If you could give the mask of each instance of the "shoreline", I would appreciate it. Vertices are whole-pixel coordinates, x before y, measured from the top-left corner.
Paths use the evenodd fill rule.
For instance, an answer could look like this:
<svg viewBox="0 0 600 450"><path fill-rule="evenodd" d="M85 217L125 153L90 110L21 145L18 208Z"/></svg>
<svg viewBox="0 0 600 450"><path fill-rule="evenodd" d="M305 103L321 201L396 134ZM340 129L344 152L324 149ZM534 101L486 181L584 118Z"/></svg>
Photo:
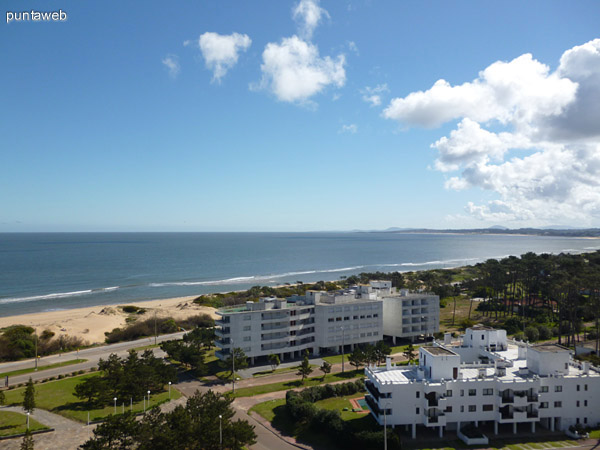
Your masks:
<svg viewBox="0 0 600 450"><path fill-rule="evenodd" d="M105 333L126 325L126 318L132 315L124 312L119 306L132 305L144 308L148 311L142 315L132 314L142 320L154 317L155 313L157 318L170 317L177 319L184 319L191 316L202 314L209 314L213 319L217 317L215 308L194 304L193 300L199 296L176 297L164 299L139 301L116 304L109 304L31 313L0 317L0 329L13 325L24 325L33 327L38 334L47 329L55 333L55 338L62 335L77 336L91 344L104 343Z"/></svg>

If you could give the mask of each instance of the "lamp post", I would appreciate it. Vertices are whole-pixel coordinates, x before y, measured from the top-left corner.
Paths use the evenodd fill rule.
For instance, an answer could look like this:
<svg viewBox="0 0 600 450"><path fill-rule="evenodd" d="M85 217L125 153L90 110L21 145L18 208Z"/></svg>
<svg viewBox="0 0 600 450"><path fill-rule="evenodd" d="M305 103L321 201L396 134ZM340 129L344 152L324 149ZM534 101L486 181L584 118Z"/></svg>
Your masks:
<svg viewBox="0 0 600 450"><path fill-rule="evenodd" d="M36 330L35 337L35 369L33 370L37 371L38 369L38 339L37 332Z"/></svg>
<svg viewBox="0 0 600 450"><path fill-rule="evenodd" d="M341 326L342 334L342 373L344 373L344 360L345 342L345 337L344 326Z"/></svg>
<svg viewBox="0 0 600 450"><path fill-rule="evenodd" d="M169 388L169 401L171 398L171 384L172 384L169 380L168 384Z"/></svg>
<svg viewBox="0 0 600 450"><path fill-rule="evenodd" d="M117 397L115 397L113 398L114 402L114 413L116 416L116 407Z"/></svg>
<svg viewBox="0 0 600 450"><path fill-rule="evenodd" d="M144 394L143 401L143 411L145 414L146 408L146 397Z"/></svg>
<svg viewBox="0 0 600 450"><path fill-rule="evenodd" d="M232 351L231 355L232 361L232 393L235 394L235 352L234 343L232 339L231 341L231 345Z"/></svg>
<svg viewBox="0 0 600 450"><path fill-rule="evenodd" d="M220 449L222 450L222 415L219 415L219 435Z"/></svg>
<svg viewBox="0 0 600 450"><path fill-rule="evenodd" d="M27 429L29 429L29 420L30 414L31 413L27 412Z"/></svg>
<svg viewBox="0 0 600 450"><path fill-rule="evenodd" d="M150 409L150 390L147 391L148 397L148 409Z"/></svg>
<svg viewBox="0 0 600 450"><path fill-rule="evenodd" d="M384 450L387 450L387 408L389 405L389 403L388 403L384 405Z"/></svg>

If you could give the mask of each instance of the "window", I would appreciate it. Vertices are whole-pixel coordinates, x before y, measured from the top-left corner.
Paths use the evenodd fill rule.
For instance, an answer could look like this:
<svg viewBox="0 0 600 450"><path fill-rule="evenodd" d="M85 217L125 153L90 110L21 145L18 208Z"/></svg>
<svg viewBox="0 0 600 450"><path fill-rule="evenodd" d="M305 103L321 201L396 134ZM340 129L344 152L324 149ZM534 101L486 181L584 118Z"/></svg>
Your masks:
<svg viewBox="0 0 600 450"><path fill-rule="evenodd" d="M587 424L587 417L585 417L584 420L584 424Z"/></svg>
<svg viewBox="0 0 600 450"><path fill-rule="evenodd" d="M587 391L588 390L588 386L586 383L584 386L584 390Z"/></svg>
<svg viewBox="0 0 600 450"><path fill-rule="evenodd" d="M484 410L482 411L493 411L493 404L485 404L487 405L483 405L482 409Z"/></svg>
<svg viewBox="0 0 600 450"><path fill-rule="evenodd" d="M418 390L416 393L416 398L420 398L420 393Z"/></svg>
<svg viewBox="0 0 600 450"><path fill-rule="evenodd" d="M243 329L243 331L249 331L251 330L251 326L244 326Z"/></svg>
<svg viewBox="0 0 600 450"><path fill-rule="evenodd" d="M353 316L353 320L358 320L359 316Z"/></svg>
<svg viewBox="0 0 600 450"><path fill-rule="evenodd" d="M562 392L562 386L555 386L555 392Z"/></svg>
<svg viewBox="0 0 600 450"><path fill-rule="evenodd" d="M243 339L244 343L245 342L251 341L251 337L249 336L244 336Z"/></svg>
<svg viewBox="0 0 600 450"><path fill-rule="evenodd" d="M452 397L453 391L451 390L447 390L446 393L446 397Z"/></svg>
<svg viewBox="0 0 600 450"><path fill-rule="evenodd" d="M461 405L460 410L461 413L464 412L464 405Z"/></svg>
<svg viewBox="0 0 600 450"><path fill-rule="evenodd" d="M576 388L577 391L580 391L580 385L577 385Z"/></svg>
<svg viewBox="0 0 600 450"><path fill-rule="evenodd" d="M344 321L346 321L350 320L350 317L349 316L345 316L344 319Z"/></svg>
<svg viewBox="0 0 600 450"><path fill-rule="evenodd" d="M251 315L244 315L243 318L244 322L245 321L251 320Z"/></svg>
<svg viewBox="0 0 600 450"><path fill-rule="evenodd" d="M541 402L539 408L542 409L548 408L548 402Z"/></svg>
<svg viewBox="0 0 600 450"><path fill-rule="evenodd" d="M544 393L548 392L549 388L548 390L548 386L541 386L540 391L540 393Z"/></svg>
<svg viewBox="0 0 600 450"><path fill-rule="evenodd" d="M376 314L373 314L374 319L375 318L379 317L378 316L377 312Z"/></svg>
<svg viewBox="0 0 600 450"><path fill-rule="evenodd" d="M554 403L554 407L557 408L562 407L562 402L560 401L555 401Z"/></svg>
<svg viewBox="0 0 600 450"><path fill-rule="evenodd" d="M584 406L587 407L588 405L588 401L586 400L584 400Z"/></svg>
<svg viewBox="0 0 600 450"><path fill-rule="evenodd" d="M420 408L417 407L416 409L416 413L417 415L420 414Z"/></svg>
<svg viewBox="0 0 600 450"><path fill-rule="evenodd" d="M487 389L483 389L483 395L493 395L493 389L491 388L485 388Z"/></svg>
<svg viewBox="0 0 600 450"><path fill-rule="evenodd" d="M484 340L484 335L481 335L481 340Z"/></svg>
<svg viewBox="0 0 600 450"><path fill-rule="evenodd" d="M468 395L471 396L476 396L476 389L469 389Z"/></svg>
<svg viewBox="0 0 600 450"><path fill-rule="evenodd" d="M462 388L460 391L460 395L461 397L464 396L464 391Z"/></svg>
<svg viewBox="0 0 600 450"><path fill-rule="evenodd" d="M334 318L330 318L329 317L328 322L334 322Z"/></svg>
<svg viewBox="0 0 600 450"><path fill-rule="evenodd" d="M445 410L445 412L451 413L452 411L452 406L447 406Z"/></svg>
<svg viewBox="0 0 600 450"><path fill-rule="evenodd" d="M476 412L476 405L469 405L469 412Z"/></svg>
<svg viewBox="0 0 600 450"><path fill-rule="evenodd" d="M337 321L341 321L343 319L341 317L337 317L335 320Z"/></svg>

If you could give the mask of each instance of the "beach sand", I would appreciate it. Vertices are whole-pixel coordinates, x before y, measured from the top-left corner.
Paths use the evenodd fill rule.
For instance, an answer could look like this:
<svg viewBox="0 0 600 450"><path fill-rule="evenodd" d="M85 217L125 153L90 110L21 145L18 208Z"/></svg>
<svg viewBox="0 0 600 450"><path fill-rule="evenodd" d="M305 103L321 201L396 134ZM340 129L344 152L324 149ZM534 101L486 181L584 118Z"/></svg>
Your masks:
<svg viewBox="0 0 600 450"><path fill-rule="evenodd" d="M119 305L98 305L96 306L65 310L34 313L4 317L0 317L0 328L18 324L31 326L39 333L47 329L53 331L57 336L64 335L77 336L91 344L104 342L105 337L104 333L126 325L126 318L131 315L123 312ZM157 317L172 317L176 319L181 319L200 314L207 314L216 319L215 308L197 305L192 302L196 296L126 303L121 305L133 305L147 309L146 313L142 315L134 315L139 321L154 317L155 311Z"/></svg>

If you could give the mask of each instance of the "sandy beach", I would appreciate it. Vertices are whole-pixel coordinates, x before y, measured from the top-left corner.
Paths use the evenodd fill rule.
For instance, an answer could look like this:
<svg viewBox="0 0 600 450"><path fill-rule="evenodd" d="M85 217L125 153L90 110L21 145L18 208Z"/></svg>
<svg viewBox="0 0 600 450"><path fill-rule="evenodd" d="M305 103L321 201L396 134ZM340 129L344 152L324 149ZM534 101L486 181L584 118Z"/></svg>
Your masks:
<svg viewBox="0 0 600 450"><path fill-rule="evenodd" d="M57 336L62 335L78 336L85 340L88 344L103 343L105 337L104 333L125 325L126 318L131 315L126 313L119 307L120 305L102 305L73 309L0 317L0 329L11 325L20 324L33 327L39 333L47 329L53 331ZM215 308L197 305L192 302L195 296L125 303L127 305L133 305L147 309L146 313L138 317L143 320L154 317L155 312L157 317L172 317L176 319L181 319L200 314L207 314L216 319Z"/></svg>

